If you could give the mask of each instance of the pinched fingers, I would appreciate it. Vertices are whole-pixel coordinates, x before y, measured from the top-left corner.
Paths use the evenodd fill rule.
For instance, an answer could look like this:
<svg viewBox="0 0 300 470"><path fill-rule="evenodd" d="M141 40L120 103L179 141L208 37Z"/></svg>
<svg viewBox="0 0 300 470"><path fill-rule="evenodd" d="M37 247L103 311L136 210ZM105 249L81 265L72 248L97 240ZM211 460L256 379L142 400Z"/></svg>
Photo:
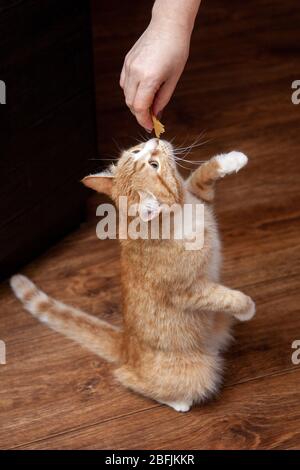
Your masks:
<svg viewBox="0 0 300 470"><path fill-rule="evenodd" d="M126 104L134 115L141 126L150 131L152 130L153 126L150 111L156 93L159 87L158 81L142 70L127 58L125 61L120 78L120 86L123 88Z"/></svg>
<svg viewBox="0 0 300 470"><path fill-rule="evenodd" d="M133 105L133 111L139 124L146 129L151 131L153 127L153 124L150 111L156 91L156 87L154 84L150 84L146 82L140 82L137 91Z"/></svg>

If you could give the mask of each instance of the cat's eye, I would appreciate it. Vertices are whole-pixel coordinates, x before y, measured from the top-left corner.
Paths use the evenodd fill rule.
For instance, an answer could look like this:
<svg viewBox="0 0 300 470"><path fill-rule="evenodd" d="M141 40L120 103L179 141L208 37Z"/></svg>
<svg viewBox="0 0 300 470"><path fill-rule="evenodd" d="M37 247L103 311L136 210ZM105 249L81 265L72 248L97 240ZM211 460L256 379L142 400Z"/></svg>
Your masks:
<svg viewBox="0 0 300 470"><path fill-rule="evenodd" d="M140 152L140 150L138 149L134 149L136 150L132 150L132 153L136 154Z"/></svg>
<svg viewBox="0 0 300 470"><path fill-rule="evenodd" d="M155 160L149 160L149 164L155 169L158 169L159 167L159 163Z"/></svg>

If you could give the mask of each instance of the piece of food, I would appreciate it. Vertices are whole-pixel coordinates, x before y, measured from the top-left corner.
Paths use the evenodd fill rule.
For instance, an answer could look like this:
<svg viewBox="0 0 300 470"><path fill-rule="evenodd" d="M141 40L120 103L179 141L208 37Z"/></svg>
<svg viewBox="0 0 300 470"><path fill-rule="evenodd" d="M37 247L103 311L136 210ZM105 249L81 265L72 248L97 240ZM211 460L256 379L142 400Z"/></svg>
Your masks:
<svg viewBox="0 0 300 470"><path fill-rule="evenodd" d="M153 123L154 131L157 138L160 138L160 135L165 132L165 128L163 124L156 118L152 112L151 111L151 115Z"/></svg>

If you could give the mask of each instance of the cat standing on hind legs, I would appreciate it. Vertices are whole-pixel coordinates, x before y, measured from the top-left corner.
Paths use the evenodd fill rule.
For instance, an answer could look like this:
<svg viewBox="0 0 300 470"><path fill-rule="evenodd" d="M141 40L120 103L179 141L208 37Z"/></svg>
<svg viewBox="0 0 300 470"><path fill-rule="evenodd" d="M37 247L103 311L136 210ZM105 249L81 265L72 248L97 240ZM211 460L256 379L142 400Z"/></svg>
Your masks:
<svg viewBox="0 0 300 470"><path fill-rule="evenodd" d="M247 295L222 285L219 280L221 254L217 226L212 207L215 183L219 179L242 168L247 162L247 156L238 152L231 152L213 158L196 169L187 180L183 180L177 170L172 145L166 141L152 139L122 152L116 166L112 165L108 171L86 177L83 181L86 186L109 195L119 209L123 210L119 203L120 196L127 196L128 205L138 204L141 224L149 224L153 219L162 223L161 211L164 206L204 203L204 226L197 228L204 231L204 244L199 250L186 250L185 239L121 239L121 256L123 299L123 326L120 330L99 319L51 298L41 291L26 277L18 275L11 278L11 285L16 295L28 311L55 330L65 335L114 364L114 376L126 387L180 411L188 411L193 404L204 401L217 391L222 377L222 351L231 339L231 326L234 318L243 321L250 320L255 312L254 302Z"/></svg>

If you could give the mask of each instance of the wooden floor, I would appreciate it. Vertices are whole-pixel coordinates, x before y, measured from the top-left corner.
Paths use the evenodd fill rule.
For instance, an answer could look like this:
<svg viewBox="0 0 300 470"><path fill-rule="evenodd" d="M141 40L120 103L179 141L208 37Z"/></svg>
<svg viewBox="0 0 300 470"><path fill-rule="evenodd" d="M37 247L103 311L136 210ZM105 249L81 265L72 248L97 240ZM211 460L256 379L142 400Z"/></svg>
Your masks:
<svg viewBox="0 0 300 470"><path fill-rule="evenodd" d="M49 330L23 311L5 283L0 287L0 337L7 345L7 365L0 366L0 447L28 449L110 449L300 449L300 367L291 363L292 342L300 337L300 209L299 205L300 107L291 103L291 82L300 78L299 41L300 6L298 0L261 0L237 1L210 0L203 3L194 36L190 60L177 92L164 117L168 138L175 138L175 143L190 142L205 129L208 143L193 152L193 159L205 159L217 152L238 149L250 156L248 168L220 183L216 210L220 224L224 248L223 282L252 296L257 304L257 316L250 322L235 327L236 341L227 354L227 367L223 388L216 399L185 414L179 414L164 406L129 392L114 382L107 364L68 340ZM22 270L51 295L116 324L120 322L119 302L120 298L119 251L117 241L97 241L95 234L95 219L92 214L94 202L90 206L90 221ZM130 3L130 12L124 2L95 2L94 7L95 56L99 147L104 158L116 151L113 137L122 147L132 143L140 131L124 105L118 82L122 56L146 23L152 1Z"/></svg>

